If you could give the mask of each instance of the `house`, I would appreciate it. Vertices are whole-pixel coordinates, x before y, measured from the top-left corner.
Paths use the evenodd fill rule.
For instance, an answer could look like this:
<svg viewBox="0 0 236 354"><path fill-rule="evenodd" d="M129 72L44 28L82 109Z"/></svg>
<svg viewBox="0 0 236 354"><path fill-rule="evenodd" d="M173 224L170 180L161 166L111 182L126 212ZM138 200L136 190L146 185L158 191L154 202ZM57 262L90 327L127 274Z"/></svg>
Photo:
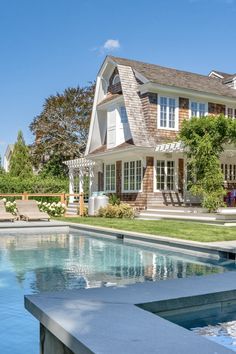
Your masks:
<svg viewBox="0 0 236 354"><path fill-rule="evenodd" d="M9 171L10 160L13 152L14 146L14 144L11 144L7 145L7 146L6 150L4 154L3 167L6 172L10 172Z"/></svg>
<svg viewBox="0 0 236 354"><path fill-rule="evenodd" d="M184 201L192 202L196 201L187 190L187 168L183 145L176 140L183 120L196 116L225 114L231 118L236 118L236 75L213 70L206 76L127 59L108 56L103 63L97 77L96 89L85 158L66 162L70 169L70 192L82 190L84 171L90 171L90 191L103 191L116 194L123 200L139 208L145 208L150 206L168 204L180 204ZM228 147L221 156L221 166L224 173L226 184L233 186L236 182L236 155L233 147ZM74 177L78 173L80 177L80 188L74 184Z"/></svg>

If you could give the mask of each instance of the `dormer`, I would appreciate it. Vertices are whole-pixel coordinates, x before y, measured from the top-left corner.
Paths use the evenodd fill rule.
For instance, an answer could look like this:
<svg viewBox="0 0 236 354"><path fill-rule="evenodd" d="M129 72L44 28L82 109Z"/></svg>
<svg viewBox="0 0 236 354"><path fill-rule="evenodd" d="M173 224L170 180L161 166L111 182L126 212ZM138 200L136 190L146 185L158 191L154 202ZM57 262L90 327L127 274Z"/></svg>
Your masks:
<svg viewBox="0 0 236 354"><path fill-rule="evenodd" d="M227 78L226 77L223 81L223 85L224 84L229 87L235 89L236 89L236 74L235 74L231 76Z"/></svg>
<svg viewBox="0 0 236 354"><path fill-rule="evenodd" d="M213 71L212 70L208 76L212 78L220 80L223 84L231 88L236 89L236 74L231 74L218 71L214 70Z"/></svg>
<svg viewBox="0 0 236 354"><path fill-rule="evenodd" d="M117 67L116 67L110 77L109 80L107 92L107 94L122 94L122 90L120 78Z"/></svg>

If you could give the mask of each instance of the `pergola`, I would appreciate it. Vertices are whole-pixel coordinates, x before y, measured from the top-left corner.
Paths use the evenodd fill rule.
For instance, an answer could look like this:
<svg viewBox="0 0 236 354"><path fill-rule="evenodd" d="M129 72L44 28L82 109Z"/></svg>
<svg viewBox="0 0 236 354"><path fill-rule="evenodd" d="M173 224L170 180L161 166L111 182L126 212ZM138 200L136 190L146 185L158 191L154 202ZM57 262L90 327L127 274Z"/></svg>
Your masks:
<svg viewBox="0 0 236 354"><path fill-rule="evenodd" d="M79 159L70 160L63 162L68 166L69 170L69 194L71 194L70 199L69 197L69 202L73 202L74 198L73 194L75 193L75 176L79 176L78 194L84 192L83 179L85 175L88 175L89 179L89 195L91 195L92 186L93 182L94 174L94 166L97 164L93 161L88 159L82 158L77 158Z"/></svg>

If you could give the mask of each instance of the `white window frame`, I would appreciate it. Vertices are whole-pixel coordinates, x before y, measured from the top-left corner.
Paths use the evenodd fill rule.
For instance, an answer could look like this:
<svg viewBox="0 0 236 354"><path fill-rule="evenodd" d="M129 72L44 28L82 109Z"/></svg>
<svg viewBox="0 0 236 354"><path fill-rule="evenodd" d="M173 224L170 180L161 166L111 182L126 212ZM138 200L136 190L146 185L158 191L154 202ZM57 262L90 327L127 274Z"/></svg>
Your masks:
<svg viewBox="0 0 236 354"><path fill-rule="evenodd" d="M116 192L116 164L115 162L111 162L111 163L104 164L104 191L108 193L112 193ZM113 165L115 166L114 172L115 170L115 179L114 184L115 188L113 189L109 188L111 189L106 189L106 167L109 166L110 166ZM110 180L111 178L111 171L110 173ZM110 185L111 187L111 182Z"/></svg>
<svg viewBox="0 0 236 354"><path fill-rule="evenodd" d="M132 160L132 158L128 160L123 160L122 163L122 193L133 193L142 192L143 188L143 160L141 159L137 159L133 158ZM130 164L131 162L135 162L135 174L134 178L135 182L135 188L136 186L136 168L137 161L140 161L141 163L141 189L136 189L130 190ZM129 182L129 189L125 190L124 187L124 167L125 163L129 163Z"/></svg>
<svg viewBox="0 0 236 354"><path fill-rule="evenodd" d="M232 119L236 119L236 107L228 106L226 106L225 109L225 116L228 117L228 109L232 109L233 111L233 118L229 117Z"/></svg>
<svg viewBox="0 0 236 354"><path fill-rule="evenodd" d="M173 157L171 158L167 158L160 156L159 156L154 159L154 182L153 180L154 185L153 188L154 192L177 192L178 190L178 161L179 157L177 158ZM164 161L165 163L165 182L165 187L162 191L162 189L157 189L156 177L157 177L156 171L157 161ZM171 190L167 189L167 162L169 161L174 161L174 189Z"/></svg>
<svg viewBox="0 0 236 354"><path fill-rule="evenodd" d="M197 100L191 99L193 100L189 100L189 118L196 117L200 117L200 112L199 108L200 104L204 104L205 106L205 112L204 116L207 116L208 114L208 102L204 101L200 101L196 99ZM197 103L197 116L192 116L191 112L193 111L191 109L192 103Z"/></svg>
<svg viewBox="0 0 236 354"><path fill-rule="evenodd" d="M113 79L112 81L112 85L116 85L116 84L120 83L120 78L119 74L116 74ZM118 77L118 81L116 82L115 82L117 79Z"/></svg>
<svg viewBox="0 0 236 354"><path fill-rule="evenodd" d="M158 93L158 97L157 114L157 125L158 129L174 131L178 131L179 129L179 97L163 94ZM163 98L167 98L167 125L166 127L162 127L161 124L161 100L162 96ZM169 122L169 101L170 99L174 99L175 101L175 127L173 128L168 126Z"/></svg>

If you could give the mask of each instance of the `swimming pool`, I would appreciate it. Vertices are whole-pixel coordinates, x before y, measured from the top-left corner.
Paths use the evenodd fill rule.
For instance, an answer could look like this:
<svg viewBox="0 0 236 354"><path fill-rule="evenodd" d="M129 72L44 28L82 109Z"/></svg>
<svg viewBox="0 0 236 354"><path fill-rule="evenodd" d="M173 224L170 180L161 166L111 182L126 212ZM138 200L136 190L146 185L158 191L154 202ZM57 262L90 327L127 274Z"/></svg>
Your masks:
<svg viewBox="0 0 236 354"><path fill-rule="evenodd" d="M136 282L164 280L165 279L186 277L194 275L203 275L223 272L228 269L235 269L233 264L226 267L215 262L203 262L196 258L154 248L149 248L136 244L123 244L122 240L114 240L109 238L93 237L74 232L69 234L50 234L46 235L38 234L0 235L0 354L27 354L39 354L38 333L38 322L24 309L23 300L24 294L29 294L50 291L117 285L122 286Z"/></svg>

